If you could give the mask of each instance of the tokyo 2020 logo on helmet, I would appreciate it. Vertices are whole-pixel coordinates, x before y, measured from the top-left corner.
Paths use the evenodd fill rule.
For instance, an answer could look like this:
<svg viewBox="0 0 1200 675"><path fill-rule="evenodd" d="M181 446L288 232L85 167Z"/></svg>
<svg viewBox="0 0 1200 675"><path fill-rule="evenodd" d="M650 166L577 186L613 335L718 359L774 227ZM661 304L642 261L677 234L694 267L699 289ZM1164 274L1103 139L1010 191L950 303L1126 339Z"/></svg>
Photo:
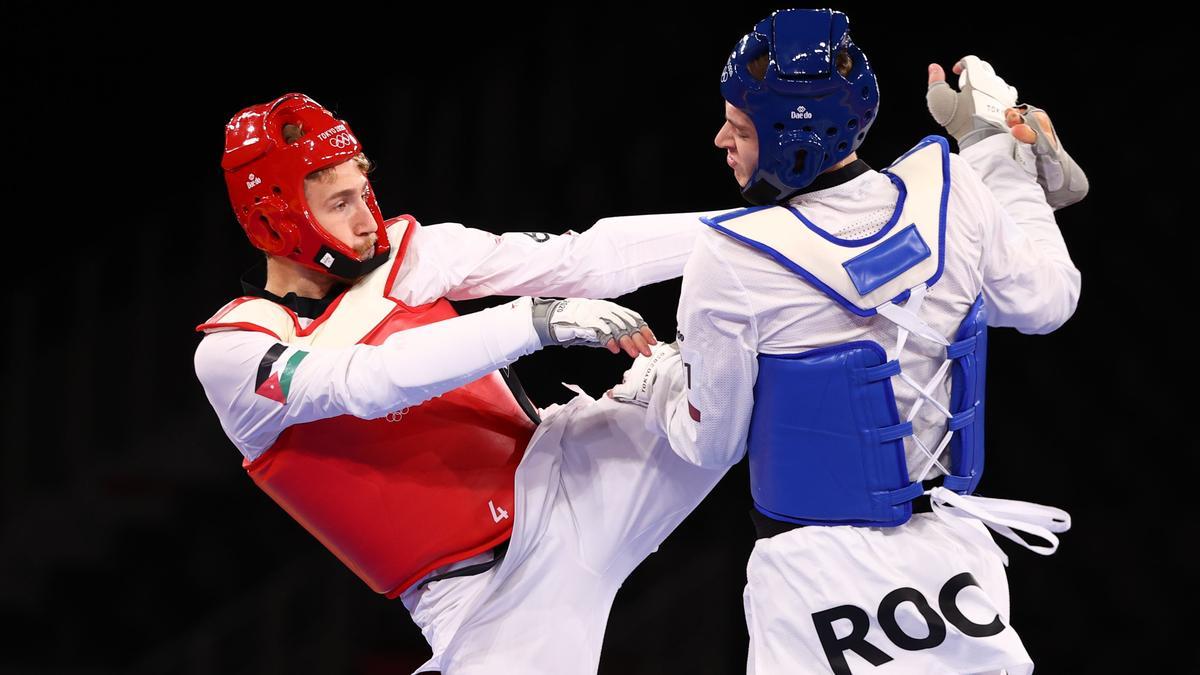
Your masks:
<svg viewBox="0 0 1200 675"><path fill-rule="evenodd" d="M721 92L724 99L750 116L756 128L759 145L758 167L741 192L754 204L774 204L810 184L819 174L849 156L861 144L878 111L879 91L876 77L865 56L849 37L849 19L844 13L828 9L810 10L780 10L762 20L737 43L721 74ZM762 79L751 72L750 65L765 55L769 58Z"/></svg>
<svg viewBox="0 0 1200 675"><path fill-rule="evenodd" d="M315 270L345 279L354 279L378 267L389 258L390 248L381 214L372 192L368 190L367 205L378 225L376 244L371 258L361 259L352 249L324 230L313 216L304 195L304 180L311 173L349 161L363 150L349 126L304 94L289 93L270 102L249 107L236 114L226 126L225 147L222 163L231 202L237 218L253 245L271 255L286 257ZM284 126L295 125L303 134L289 142L284 136Z"/></svg>

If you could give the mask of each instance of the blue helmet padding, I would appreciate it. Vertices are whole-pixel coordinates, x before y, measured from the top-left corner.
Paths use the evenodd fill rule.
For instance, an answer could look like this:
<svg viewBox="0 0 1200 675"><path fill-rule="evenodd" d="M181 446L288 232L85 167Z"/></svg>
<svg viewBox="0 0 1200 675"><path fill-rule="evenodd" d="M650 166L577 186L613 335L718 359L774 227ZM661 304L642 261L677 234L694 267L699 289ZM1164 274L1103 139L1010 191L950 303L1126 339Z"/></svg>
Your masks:
<svg viewBox="0 0 1200 675"><path fill-rule="evenodd" d="M777 54L790 54L793 58L778 62L779 76L790 79L804 78L809 79L828 78L833 70L833 63L831 33L845 32L847 23L845 15L840 13L832 16L832 22L826 22L822 17L813 21L810 14L790 11L776 13L773 27L773 43Z"/></svg>
<svg viewBox="0 0 1200 675"><path fill-rule="evenodd" d="M759 146L758 166L741 192L753 204L777 203L811 183L821 173L849 156L861 144L876 116L879 102L878 82L864 54L850 39L848 18L844 13L826 9L812 10L792 9L778 11L758 23L735 47L721 74L721 92L726 101L748 113L755 125ZM770 57L764 80L758 81L748 70L749 64L765 53ZM853 65L846 77L837 72L836 57L840 51L848 52Z"/></svg>

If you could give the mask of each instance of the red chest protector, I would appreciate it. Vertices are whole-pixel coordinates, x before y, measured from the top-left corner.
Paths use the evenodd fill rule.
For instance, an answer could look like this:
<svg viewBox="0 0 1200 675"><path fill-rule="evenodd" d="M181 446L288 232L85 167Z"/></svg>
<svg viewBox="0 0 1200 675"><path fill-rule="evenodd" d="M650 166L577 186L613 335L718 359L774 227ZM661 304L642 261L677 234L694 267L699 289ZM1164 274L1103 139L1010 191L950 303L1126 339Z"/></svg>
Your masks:
<svg viewBox="0 0 1200 675"><path fill-rule="evenodd" d="M497 371L424 403L371 421L346 415L288 427L262 456L243 464L254 481L374 590L394 598L433 569L484 552L509 538L512 527L514 473L535 427ZM320 346L377 345L396 332L458 316L445 298L413 308L383 295L391 287L416 224L409 216L390 221L392 242L398 240L396 229L408 226L394 259L363 278L308 327L301 329L291 311L265 299L240 297L199 328L204 331L239 329L264 331L289 344Z"/></svg>

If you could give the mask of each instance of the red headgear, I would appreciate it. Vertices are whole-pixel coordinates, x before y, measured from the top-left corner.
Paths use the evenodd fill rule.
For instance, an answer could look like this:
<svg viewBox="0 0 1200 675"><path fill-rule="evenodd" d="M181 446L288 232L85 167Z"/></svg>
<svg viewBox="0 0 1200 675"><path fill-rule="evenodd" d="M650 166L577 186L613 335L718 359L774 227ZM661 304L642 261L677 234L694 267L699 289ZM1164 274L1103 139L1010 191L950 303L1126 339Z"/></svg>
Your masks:
<svg viewBox="0 0 1200 675"><path fill-rule="evenodd" d="M390 248L381 214L372 191L368 190L367 205L378 225L374 256L361 261L355 251L325 231L312 215L304 195L304 180L310 173L346 162L361 152L361 145L345 123L305 95L291 92L271 102L249 107L235 115L226 127L225 148L222 165L235 214L252 243L268 254L286 257L313 269L345 279L354 279L376 268L388 259ZM291 143L285 141L282 128L290 123L302 129L303 136Z"/></svg>

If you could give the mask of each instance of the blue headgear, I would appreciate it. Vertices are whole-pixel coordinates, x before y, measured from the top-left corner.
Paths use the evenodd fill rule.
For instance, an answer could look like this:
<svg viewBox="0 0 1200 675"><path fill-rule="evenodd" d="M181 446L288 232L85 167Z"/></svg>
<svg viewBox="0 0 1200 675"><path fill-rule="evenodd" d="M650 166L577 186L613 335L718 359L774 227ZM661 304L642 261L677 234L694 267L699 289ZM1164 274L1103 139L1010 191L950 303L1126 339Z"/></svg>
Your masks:
<svg viewBox="0 0 1200 675"><path fill-rule="evenodd" d="M875 118L879 102L878 82L862 51L850 40L848 18L844 13L827 9L811 10L780 10L759 22L736 46L721 74L721 94L725 100L749 114L755 126L759 145L758 166L741 193L753 204L774 204L810 184L819 174L850 155L860 145ZM762 54L769 54L769 65L761 82L746 67ZM846 78L837 72L837 55L844 50L853 64Z"/></svg>

